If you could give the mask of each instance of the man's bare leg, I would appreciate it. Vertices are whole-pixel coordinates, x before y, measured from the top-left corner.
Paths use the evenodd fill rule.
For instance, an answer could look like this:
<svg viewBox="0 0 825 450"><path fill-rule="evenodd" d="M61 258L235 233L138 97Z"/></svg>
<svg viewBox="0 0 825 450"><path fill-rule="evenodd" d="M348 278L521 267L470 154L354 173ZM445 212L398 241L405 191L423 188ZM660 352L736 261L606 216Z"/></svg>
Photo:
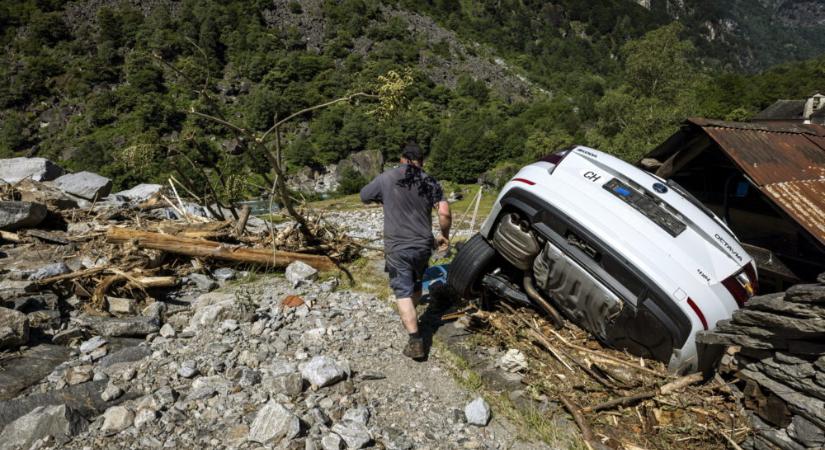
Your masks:
<svg viewBox="0 0 825 450"><path fill-rule="evenodd" d="M397 301L398 311L405 329L409 334L418 333L418 325L417 314L414 303L415 293L412 297L398 298Z"/></svg>

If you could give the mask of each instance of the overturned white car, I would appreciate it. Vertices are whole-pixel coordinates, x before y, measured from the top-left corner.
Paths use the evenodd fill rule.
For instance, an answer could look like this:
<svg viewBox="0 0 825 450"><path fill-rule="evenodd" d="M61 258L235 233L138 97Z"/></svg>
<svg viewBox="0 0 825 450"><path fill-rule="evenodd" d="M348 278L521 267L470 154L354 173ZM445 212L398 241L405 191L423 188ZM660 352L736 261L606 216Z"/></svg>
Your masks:
<svg viewBox="0 0 825 450"><path fill-rule="evenodd" d="M559 312L606 344L667 363L672 373L698 370L695 333L713 328L718 321L727 319L753 295L757 284L755 264L725 224L676 184L658 178L612 156L580 145L525 167L505 185L480 233L465 243L450 266L448 284L453 293L465 298L507 298L540 307L558 321Z"/></svg>

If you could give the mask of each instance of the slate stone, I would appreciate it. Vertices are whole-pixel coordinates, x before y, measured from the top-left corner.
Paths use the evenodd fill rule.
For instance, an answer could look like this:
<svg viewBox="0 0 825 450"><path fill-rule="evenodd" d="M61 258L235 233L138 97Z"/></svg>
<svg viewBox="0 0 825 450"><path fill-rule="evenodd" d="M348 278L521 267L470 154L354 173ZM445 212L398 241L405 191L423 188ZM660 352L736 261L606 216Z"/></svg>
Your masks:
<svg viewBox="0 0 825 450"><path fill-rule="evenodd" d="M825 447L825 429L819 427L810 421L801 416L793 416L791 425L787 429L788 435L795 440L799 442L803 445L810 448L820 448Z"/></svg>
<svg viewBox="0 0 825 450"><path fill-rule="evenodd" d="M30 202L12 201L0 201L0 229L12 231L24 228L31 228L40 224L46 217L48 213L47 209L44 205Z"/></svg>
<svg viewBox="0 0 825 450"><path fill-rule="evenodd" d="M162 190L163 186L159 184L150 184L142 183L135 186L130 189L121 191L114 194L113 195L126 198L127 200L137 202L142 202L147 200Z"/></svg>
<svg viewBox="0 0 825 450"><path fill-rule="evenodd" d="M785 293L779 293L753 297L749 300L747 304L748 309L764 311L800 318L810 318L825 317L825 309L811 304L803 304L785 300Z"/></svg>
<svg viewBox="0 0 825 450"><path fill-rule="evenodd" d="M107 433L117 433L124 430L133 424L135 416L132 410L123 406L114 406L107 409L103 416L104 421L100 432Z"/></svg>
<svg viewBox="0 0 825 450"><path fill-rule="evenodd" d="M318 388L328 386L344 379L347 375L344 367L333 359L327 356L320 355L314 357L300 369L302 377L314 386Z"/></svg>
<svg viewBox="0 0 825 450"><path fill-rule="evenodd" d="M62 389L50 391L43 393L29 395L24 397L0 401L0 427L4 427L9 423L39 406L56 405L64 404L79 412L85 417L90 417L97 414L106 407L107 403L102 400L101 395L108 382L104 381L94 381L73 386L68 386ZM120 400L128 396L123 396Z"/></svg>
<svg viewBox="0 0 825 450"><path fill-rule="evenodd" d="M792 412L802 415L807 419L819 426L825 429L825 401L821 400L799 392L781 383L771 379L766 375L756 371L748 369L742 369L739 374L744 378L752 380L775 394L787 403L788 407Z"/></svg>
<svg viewBox="0 0 825 450"><path fill-rule="evenodd" d="M752 310L748 309L739 309L734 312L733 317L734 322L741 323L747 325L766 327L778 333L782 333L791 336L808 336L812 337L825 336L825 318L805 319L785 316L781 316L763 311Z"/></svg>
<svg viewBox="0 0 825 450"><path fill-rule="evenodd" d="M128 347L115 351L100 359L98 365L104 368L108 367L114 364L138 361L149 356L152 352L150 348L146 346L131 346L133 347Z"/></svg>
<svg viewBox="0 0 825 450"><path fill-rule="evenodd" d="M364 448L372 442L372 436L368 429L364 424L346 420L333 425L332 431L339 435L345 441L347 449L357 449Z"/></svg>
<svg viewBox="0 0 825 450"><path fill-rule="evenodd" d="M92 172L84 171L75 173L67 174L54 179L53 184L62 191L88 201L92 201L99 200L107 196L111 192L112 184L112 180Z"/></svg>
<svg viewBox="0 0 825 450"><path fill-rule="evenodd" d="M820 304L825 303L825 285L821 284L796 284L785 291L785 299L788 301L803 303L813 303Z"/></svg>
<svg viewBox="0 0 825 450"><path fill-rule="evenodd" d="M302 284L316 280L318 276L318 270L307 264L302 261L294 261L288 265L285 271L285 278L295 287L296 287Z"/></svg>

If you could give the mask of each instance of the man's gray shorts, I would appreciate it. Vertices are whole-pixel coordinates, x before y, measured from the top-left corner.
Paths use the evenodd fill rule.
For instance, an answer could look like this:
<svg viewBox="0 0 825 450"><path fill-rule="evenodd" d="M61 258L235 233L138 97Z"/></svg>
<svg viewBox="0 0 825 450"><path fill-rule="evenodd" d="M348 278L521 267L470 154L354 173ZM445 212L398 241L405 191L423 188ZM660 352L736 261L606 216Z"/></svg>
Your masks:
<svg viewBox="0 0 825 450"><path fill-rule="evenodd" d="M427 268L432 251L431 249L415 248L407 248L405 249L397 249L385 255L385 270L389 275L389 284L393 291L396 298L406 298L411 297L414 292L420 292L422 285L421 283L424 272Z"/></svg>

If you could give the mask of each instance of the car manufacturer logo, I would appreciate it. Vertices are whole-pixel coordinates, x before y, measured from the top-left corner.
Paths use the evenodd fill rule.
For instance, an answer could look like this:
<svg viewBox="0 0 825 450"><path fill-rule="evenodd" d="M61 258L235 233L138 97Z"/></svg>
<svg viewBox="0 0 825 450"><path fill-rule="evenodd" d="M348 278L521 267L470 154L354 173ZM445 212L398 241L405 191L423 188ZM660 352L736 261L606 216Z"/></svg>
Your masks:
<svg viewBox="0 0 825 450"><path fill-rule="evenodd" d="M667 192L668 190L667 186L661 183L658 182L653 184L653 190L657 192L662 194Z"/></svg>

